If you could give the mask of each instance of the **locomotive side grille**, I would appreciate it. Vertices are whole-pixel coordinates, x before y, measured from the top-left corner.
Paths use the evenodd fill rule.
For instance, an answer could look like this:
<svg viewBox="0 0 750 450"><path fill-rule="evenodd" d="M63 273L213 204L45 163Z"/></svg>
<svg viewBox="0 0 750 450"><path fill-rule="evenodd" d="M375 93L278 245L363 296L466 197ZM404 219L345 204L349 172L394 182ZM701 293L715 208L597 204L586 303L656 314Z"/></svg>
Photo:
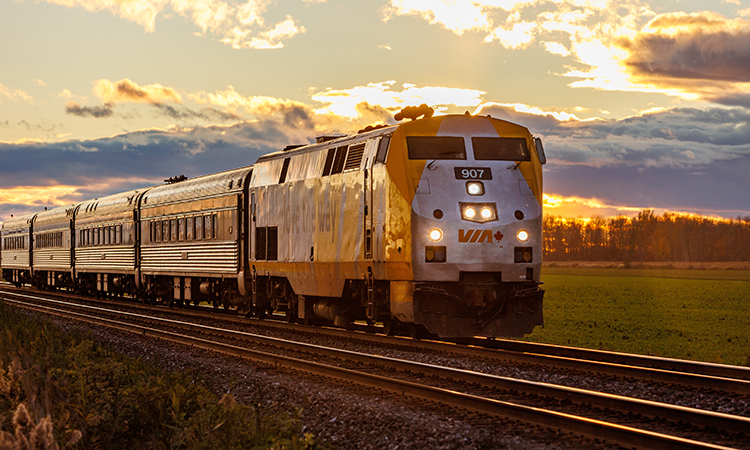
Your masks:
<svg viewBox="0 0 750 450"><path fill-rule="evenodd" d="M363 156L365 147L365 142L360 144L354 145L349 148L349 151L344 168L344 171L353 170L359 169Z"/></svg>
<svg viewBox="0 0 750 450"><path fill-rule="evenodd" d="M278 227L258 227L256 230L256 241L255 260L277 260L278 254Z"/></svg>
<svg viewBox="0 0 750 450"><path fill-rule="evenodd" d="M278 259L278 227L268 227L267 240L267 260L274 261Z"/></svg>
<svg viewBox="0 0 750 450"><path fill-rule="evenodd" d="M267 227L257 227L256 230L256 243L255 260L266 260L266 247Z"/></svg>

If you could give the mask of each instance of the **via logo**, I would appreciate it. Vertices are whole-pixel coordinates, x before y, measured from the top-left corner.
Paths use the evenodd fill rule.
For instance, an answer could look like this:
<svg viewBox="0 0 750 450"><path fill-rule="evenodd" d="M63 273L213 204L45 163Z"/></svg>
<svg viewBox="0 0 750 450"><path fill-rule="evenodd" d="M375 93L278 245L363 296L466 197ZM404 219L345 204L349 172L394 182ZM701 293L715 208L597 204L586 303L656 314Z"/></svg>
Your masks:
<svg viewBox="0 0 750 450"><path fill-rule="evenodd" d="M459 229L458 239L459 243L494 243L493 238L499 242L503 239L503 235L499 230L493 234L492 230L482 230L468 229L470 230Z"/></svg>

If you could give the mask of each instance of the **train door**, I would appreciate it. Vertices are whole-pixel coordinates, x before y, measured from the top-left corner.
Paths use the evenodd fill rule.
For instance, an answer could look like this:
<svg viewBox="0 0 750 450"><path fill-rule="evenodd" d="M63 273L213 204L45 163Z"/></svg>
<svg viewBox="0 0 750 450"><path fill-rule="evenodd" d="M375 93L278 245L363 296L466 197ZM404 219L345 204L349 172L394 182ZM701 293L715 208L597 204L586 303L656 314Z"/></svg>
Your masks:
<svg viewBox="0 0 750 450"><path fill-rule="evenodd" d="M238 286L240 295L244 298L249 294L246 282L248 274L247 270L249 262L249 253L248 249L249 241L248 231L249 205L249 197L247 188L249 183L250 174L244 181L243 189L237 198L238 211L237 218L237 241L239 252L239 263Z"/></svg>
<svg viewBox="0 0 750 450"><path fill-rule="evenodd" d="M373 178L371 173L370 167L366 167L364 171L364 189L364 209L363 213L364 221L364 233L363 240L365 248L364 251L365 259L369 261L373 259L373 209L372 205L373 201Z"/></svg>
<svg viewBox="0 0 750 450"><path fill-rule="evenodd" d="M368 155L365 161L365 168L363 171L363 191L364 203L363 201L364 233L363 239L364 247L364 258L367 264L367 271L364 275L365 279L366 301L366 313L368 320L374 323L377 319L378 314L377 307L374 296L374 283L372 263L373 255L373 185L373 178L371 169L373 158Z"/></svg>
<svg viewBox="0 0 750 450"><path fill-rule="evenodd" d="M257 242L256 238L257 206L258 199L256 189L251 188L249 191L248 212L247 233L248 259L250 262L250 276L251 282L250 293L253 307L256 307L258 302L257 287L257 275L254 262L256 259L256 248Z"/></svg>

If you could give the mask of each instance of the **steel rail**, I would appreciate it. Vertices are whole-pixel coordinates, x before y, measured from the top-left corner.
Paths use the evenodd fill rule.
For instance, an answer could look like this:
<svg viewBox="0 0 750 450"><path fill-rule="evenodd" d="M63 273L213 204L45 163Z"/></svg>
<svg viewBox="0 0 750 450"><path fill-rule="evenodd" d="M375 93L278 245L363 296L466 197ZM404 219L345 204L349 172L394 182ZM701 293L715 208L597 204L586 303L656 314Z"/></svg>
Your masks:
<svg viewBox="0 0 750 450"><path fill-rule="evenodd" d="M314 327L222 314L220 319L241 324L255 324L269 327L335 336L345 338L412 348L420 351L431 350L443 353L448 352L463 356L485 358L512 363L541 365L616 376L620 378L628 378L661 383L678 385L742 395L750 395L750 379L744 379L750 370L742 367L684 361L672 370L665 367L651 367L639 365L639 361L648 361L652 363L658 360L682 362L663 358L653 358L629 354L615 354L620 362L580 359L589 356L597 357L605 352L567 347L568 355L560 347L546 344L532 344L525 346L520 341L502 341L515 343L514 348L498 349L442 341L418 340L326 327ZM203 311L179 308L171 312L206 319L206 312L214 309L208 307ZM152 306L121 302L116 302L122 305L141 309L165 312L164 306ZM574 350L579 350L578 357L572 354ZM708 374L700 372L713 372L717 375ZM13 292L14 295L25 295Z"/></svg>
<svg viewBox="0 0 750 450"><path fill-rule="evenodd" d="M227 338L235 338L239 337L268 345L280 346L300 351L314 352L332 357L351 360L367 364L373 364L403 371L414 372L496 388L519 391L568 400L578 403L628 412L636 412L643 415L661 418L677 422L681 421L706 427L715 427L729 432L742 433L750 428L750 419L741 417L635 399L609 394L605 394L579 389L526 381L450 368L359 353L246 333L130 313L110 310L106 312L134 319L147 320L192 331L215 334ZM81 316L90 321L94 320L120 324L123 322L41 306L32 306L59 314ZM145 335L157 332L162 333L175 334L131 324L127 326L149 331ZM73 305L78 308L95 312L102 309L84 305ZM40 299L54 303L62 303L55 300ZM21 306L30 307L27 303L19 302Z"/></svg>
<svg viewBox="0 0 750 450"><path fill-rule="evenodd" d="M566 346L501 339L488 340L484 339L469 339L465 340L453 340L453 342L469 345L476 345L492 349L531 353L542 353L548 355L597 361L656 368L659 369L731 378L750 380L750 367L736 366L653 356L572 347Z"/></svg>

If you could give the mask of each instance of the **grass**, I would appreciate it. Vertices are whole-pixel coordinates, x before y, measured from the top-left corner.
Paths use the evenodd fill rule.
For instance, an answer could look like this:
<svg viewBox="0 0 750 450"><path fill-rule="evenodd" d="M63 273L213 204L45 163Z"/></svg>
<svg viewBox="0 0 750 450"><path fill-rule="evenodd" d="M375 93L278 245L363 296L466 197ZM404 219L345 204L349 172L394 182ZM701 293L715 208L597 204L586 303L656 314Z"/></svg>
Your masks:
<svg viewBox="0 0 750 450"><path fill-rule="evenodd" d="M310 435L301 437L300 411L293 410L280 416L267 415L257 406L239 405L229 393L220 398L202 386L195 375L188 373L168 373L137 360L116 353L99 345L84 333L65 334L46 320L31 318L0 302L0 448L28 448L51 449L63 448L152 449L251 449L255 448L304 449L316 447Z"/></svg>
<svg viewBox="0 0 750 450"><path fill-rule="evenodd" d="M690 279L722 280L733 281L750 281L750 270L694 269L648 268L614 268L592 267L551 267L545 266L542 271L543 277L546 275L577 275L631 277L638 277Z"/></svg>
<svg viewBox="0 0 750 450"><path fill-rule="evenodd" d="M750 365L750 271L645 269L562 268L545 268L542 273L545 291L545 327L539 327L525 339L532 341L572 346L738 365Z"/></svg>

